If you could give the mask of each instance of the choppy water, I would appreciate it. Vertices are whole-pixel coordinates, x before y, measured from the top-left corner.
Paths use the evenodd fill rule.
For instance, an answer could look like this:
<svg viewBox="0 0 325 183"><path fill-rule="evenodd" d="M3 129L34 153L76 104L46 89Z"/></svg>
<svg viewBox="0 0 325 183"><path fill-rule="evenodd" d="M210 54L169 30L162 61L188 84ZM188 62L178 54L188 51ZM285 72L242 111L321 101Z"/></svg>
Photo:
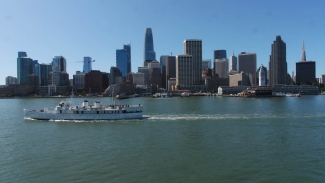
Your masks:
<svg viewBox="0 0 325 183"><path fill-rule="evenodd" d="M323 182L325 178L325 96L303 96L299 98L241 98L219 97L202 97L159 99L147 98L136 98L119 101L121 104L128 103L136 104L144 102L145 119L137 120L97 121L67 121L63 120L47 121L32 120L23 118L23 109L36 109L46 107L54 107L61 99L0 99L0 106L1 113L0 120L0 182ZM84 99L74 99L74 103L79 103ZM95 98L106 100L110 102L110 98ZM89 97L89 101L96 100Z"/></svg>

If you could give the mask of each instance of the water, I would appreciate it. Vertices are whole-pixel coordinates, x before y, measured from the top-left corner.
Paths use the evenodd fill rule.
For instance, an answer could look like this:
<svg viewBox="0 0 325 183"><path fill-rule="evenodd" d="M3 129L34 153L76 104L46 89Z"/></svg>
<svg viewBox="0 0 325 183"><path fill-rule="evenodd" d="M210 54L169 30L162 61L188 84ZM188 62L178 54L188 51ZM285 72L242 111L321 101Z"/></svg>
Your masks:
<svg viewBox="0 0 325 183"><path fill-rule="evenodd" d="M46 99L0 99L0 106L1 113L0 120L0 182L322 182L325 178L325 110L324 104L325 96L303 96L299 98L243 98L221 97L201 97L160 99L146 98L134 98L120 101L121 105L126 103L133 104L144 103L144 114L149 119L110 121L47 121L23 120L23 109L37 109L45 107L53 107L61 100L56 98ZM88 98L89 102L100 99L110 101L110 98ZM80 103L85 99L74 99L75 104Z"/></svg>

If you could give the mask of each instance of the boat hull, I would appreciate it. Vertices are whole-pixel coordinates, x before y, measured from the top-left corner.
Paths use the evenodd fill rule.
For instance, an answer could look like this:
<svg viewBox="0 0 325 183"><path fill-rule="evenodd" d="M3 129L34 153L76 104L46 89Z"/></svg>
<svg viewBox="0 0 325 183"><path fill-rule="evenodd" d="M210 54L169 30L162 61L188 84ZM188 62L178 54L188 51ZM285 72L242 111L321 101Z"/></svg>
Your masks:
<svg viewBox="0 0 325 183"><path fill-rule="evenodd" d="M139 119L143 118L143 114L142 112L132 113L112 114L69 114L61 113L63 114L57 113L49 113L34 111L25 111L25 118L29 118L39 120L113 120L132 119Z"/></svg>

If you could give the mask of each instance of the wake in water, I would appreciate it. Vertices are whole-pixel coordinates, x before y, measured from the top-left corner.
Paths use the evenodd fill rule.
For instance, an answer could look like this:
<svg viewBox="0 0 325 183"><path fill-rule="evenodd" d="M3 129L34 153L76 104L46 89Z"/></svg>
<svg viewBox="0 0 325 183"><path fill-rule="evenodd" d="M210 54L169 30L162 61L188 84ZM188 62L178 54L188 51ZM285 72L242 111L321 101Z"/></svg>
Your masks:
<svg viewBox="0 0 325 183"><path fill-rule="evenodd" d="M150 115L144 115L150 120L166 120L170 121L185 120L189 120L193 121L198 120L219 120L234 119L234 120L239 119L243 120L258 119L298 119L304 118L303 119L313 118L317 118L324 119L325 115L323 114L310 115L308 114L288 115L282 114L277 115L271 114L200 114L202 115L194 114L173 114L167 115L154 114Z"/></svg>

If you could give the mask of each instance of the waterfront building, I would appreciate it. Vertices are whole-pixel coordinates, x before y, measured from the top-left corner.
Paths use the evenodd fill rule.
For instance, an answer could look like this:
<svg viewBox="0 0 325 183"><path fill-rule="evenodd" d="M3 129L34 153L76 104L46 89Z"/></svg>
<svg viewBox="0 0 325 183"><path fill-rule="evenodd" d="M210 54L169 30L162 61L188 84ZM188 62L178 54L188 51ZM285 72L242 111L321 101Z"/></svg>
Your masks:
<svg viewBox="0 0 325 183"><path fill-rule="evenodd" d="M86 73L78 71L77 71L75 75L73 75L73 84L74 90L83 89L87 88L86 87L86 79L85 77Z"/></svg>
<svg viewBox="0 0 325 183"><path fill-rule="evenodd" d="M157 61L156 60L152 61L152 62L148 64L149 78L149 84L153 86L158 86L156 87L161 88L161 74L160 63Z"/></svg>
<svg viewBox="0 0 325 183"><path fill-rule="evenodd" d="M205 59L203 60L202 61L202 71L206 71L204 70L208 68L211 69L211 59Z"/></svg>
<svg viewBox="0 0 325 183"><path fill-rule="evenodd" d="M116 52L116 65L120 70L122 72L122 76L125 77L130 71L131 73L131 47L128 43L128 45L124 45L124 48L122 49L117 49Z"/></svg>
<svg viewBox="0 0 325 183"><path fill-rule="evenodd" d="M306 61L305 47L303 41L302 52L302 57L300 62L296 62L296 85L300 85L304 84L311 85L316 82L316 63L313 61Z"/></svg>
<svg viewBox="0 0 325 183"><path fill-rule="evenodd" d="M267 68L262 65L258 68L257 72L258 74L258 81L259 85L257 86L266 86L267 84Z"/></svg>
<svg viewBox="0 0 325 183"><path fill-rule="evenodd" d="M85 86L86 92L91 93L95 93L99 94L103 92L106 88L103 87L103 83L102 78L103 80L102 73L98 70L92 70L86 74L85 73L86 88Z"/></svg>
<svg viewBox="0 0 325 183"><path fill-rule="evenodd" d="M256 85L256 69L257 71L256 64L256 53L251 53L241 52L238 56L238 73L243 72L251 75L250 82L251 85ZM248 86L250 85L245 85Z"/></svg>
<svg viewBox="0 0 325 183"><path fill-rule="evenodd" d="M319 94L319 88L317 86L303 85L298 85L300 86L294 85L274 85L276 86L272 86L272 91L276 93L290 93L295 94L299 93L303 95L315 95Z"/></svg>
<svg viewBox="0 0 325 183"><path fill-rule="evenodd" d="M215 78L228 78L228 59L226 58L221 58L219 59L215 59L214 64L215 68L214 66L214 75L218 77Z"/></svg>
<svg viewBox="0 0 325 183"><path fill-rule="evenodd" d="M168 89L169 84L168 84L170 79L172 78L176 78L176 57L174 56L168 56L166 62L166 89Z"/></svg>
<svg viewBox="0 0 325 183"><path fill-rule="evenodd" d="M186 89L191 88L194 84L193 76L194 74L193 70L193 65L196 65L194 64L193 63L193 56L191 55L177 55L176 58L176 85L178 88L179 89Z"/></svg>
<svg viewBox="0 0 325 183"><path fill-rule="evenodd" d="M39 64L39 86L47 86L48 84L48 78L49 74L52 70L52 68L51 64L47 64L43 63L41 64Z"/></svg>
<svg viewBox="0 0 325 183"><path fill-rule="evenodd" d="M247 73L241 72L237 74L229 75L229 86L251 86L250 80L251 81L252 79L252 75Z"/></svg>
<svg viewBox="0 0 325 183"><path fill-rule="evenodd" d="M7 76L5 79L6 86L14 84L18 84L18 79L15 77L11 76Z"/></svg>
<svg viewBox="0 0 325 183"><path fill-rule="evenodd" d="M271 46L271 52L269 66L269 85L271 86L281 84L287 84L287 70L286 51L286 44L281 38L281 36L276 36L276 39Z"/></svg>
<svg viewBox="0 0 325 183"><path fill-rule="evenodd" d="M149 72L148 67L138 67L138 72L144 73L144 85L149 85Z"/></svg>
<svg viewBox="0 0 325 183"><path fill-rule="evenodd" d="M234 51L232 56L230 56L230 61L229 59L230 63L230 72L237 71L237 58L234 54Z"/></svg>
<svg viewBox="0 0 325 183"><path fill-rule="evenodd" d="M27 53L25 52L18 52L17 65L17 75L18 83L23 85L26 84L26 78L31 74L33 74L33 60L31 58L27 57Z"/></svg>
<svg viewBox="0 0 325 183"><path fill-rule="evenodd" d="M153 39L152 29L150 28L146 28L145 34L144 47L144 65L142 66L146 67L148 62L150 62L154 60L156 60L156 54L154 50L154 46Z"/></svg>
<svg viewBox="0 0 325 183"><path fill-rule="evenodd" d="M192 85L200 85L202 80L202 40L196 39L188 39L184 41L184 54L187 56L183 57L185 55L181 56L180 57L181 60L187 62L191 60L191 61L192 63L191 69L192 75L191 73L192 79L192 81L188 83L188 82L182 84L187 84L192 83ZM193 57L190 59L188 56L188 55L191 55Z"/></svg>
<svg viewBox="0 0 325 183"><path fill-rule="evenodd" d="M218 95L224 95L237 94L245 90L248 87L242 86L222 86L218 87Z"/></svg>
<svg viewBox="0 0 325 183"><path fill-rule="evenodd" d="M168 59L169 55L162 55L160 58L161 74L161 87L167 89L166 86L166 63Z"/></svg>
<svg viewBox="0 0 325 183"><path fill-rule="evenodd" d="M90 72L92 69L92 58L90 57L84 57L83 60L83 72L86 73Z"/></svg>
<svg viewBox="0 0 325 183"><path fill-rule="evenodd" d="M110 70L109 81L109 85L113 85L118 83L114 82L116 81L116 77L120 77L118 76L122 77L122 72L118 69L120 68L115 67L111 67Z"/></svg>
<svg viewBox="0 0 325 183"><path fill-rule="evenodd" d="M28 88L28 93L30 94L39 93L37 92L39 84L39 80L38 76L34 75L35 74L30 74L26 79L26 85Z"/></svg>

